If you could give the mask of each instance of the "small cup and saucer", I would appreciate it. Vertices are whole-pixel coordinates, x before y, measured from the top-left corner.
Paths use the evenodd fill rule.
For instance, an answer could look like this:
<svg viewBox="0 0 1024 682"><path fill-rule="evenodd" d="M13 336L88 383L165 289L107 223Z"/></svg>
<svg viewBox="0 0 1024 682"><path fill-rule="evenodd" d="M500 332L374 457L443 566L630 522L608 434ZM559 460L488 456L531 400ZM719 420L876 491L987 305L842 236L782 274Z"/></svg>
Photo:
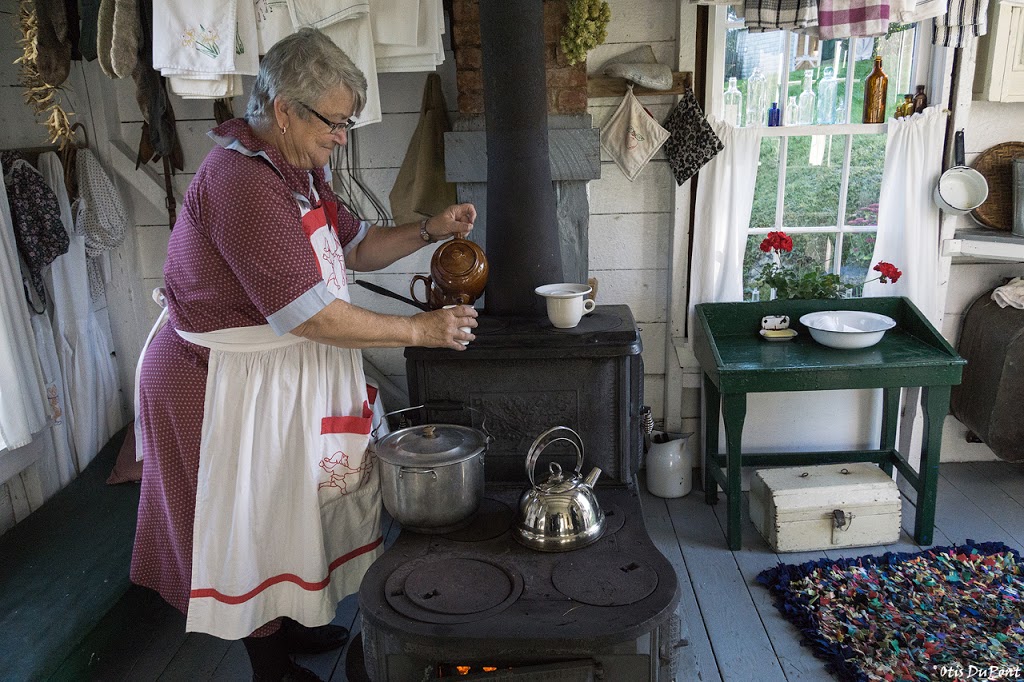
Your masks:
<svg viewBox="0 0 1024 682"><path fill-rule="evenodd" d="M559 283L540 286L535 289L535 293L545 298L548 319L555 328L562 329L572 329L578 325L583 316L593 312L596 305L594 300L586 296L592 292L592 287L586 284L566 283Z"/></svg>
<svg viewBox="0 0 1024 682"><path fill-rule="evenodd" d="M786 315L768 315L761 318L761 328L759 331L760 336L767 341L786 341L790 340L798 335L797 331L789 327L790 323L790 318Z"/></svg>

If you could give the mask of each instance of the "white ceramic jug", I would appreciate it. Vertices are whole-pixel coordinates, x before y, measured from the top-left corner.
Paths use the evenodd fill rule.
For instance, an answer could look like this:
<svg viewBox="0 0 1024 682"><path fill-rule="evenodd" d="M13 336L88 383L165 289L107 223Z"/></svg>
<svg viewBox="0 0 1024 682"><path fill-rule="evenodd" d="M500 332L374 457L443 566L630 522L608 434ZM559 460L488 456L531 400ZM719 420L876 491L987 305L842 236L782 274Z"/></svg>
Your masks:
<svg viewBox="0 0 1024 682"><path fill-rule="evenodd" d="M647 486L652 495L664 498L675 498L685 496L690 492L692 485L693 452L689 442L692 433L680 434L655 433L652 439L652 444L646 456Z"/></svg>

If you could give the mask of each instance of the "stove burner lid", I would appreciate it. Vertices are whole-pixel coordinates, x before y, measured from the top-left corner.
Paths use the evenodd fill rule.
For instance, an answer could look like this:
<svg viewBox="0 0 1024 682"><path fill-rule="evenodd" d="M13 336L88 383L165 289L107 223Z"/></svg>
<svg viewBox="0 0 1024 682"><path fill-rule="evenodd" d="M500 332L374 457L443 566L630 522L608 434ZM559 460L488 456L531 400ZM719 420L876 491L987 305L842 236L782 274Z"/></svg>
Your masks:
<svg viewBox="0 0 1024 682"><path fill-rule="evenodd" d="M602 504L602 509L605 513L606 525L603 537L607 537L613 534L622 528L625 522L626 514L619 505L613 503L609 504ZM597 493L600 494L600 488Z"/></svg>
<svg viewBox="0 0 1024 682"><path fill-rule="evenodd" d="M482 619L504 610L522 595L524 584L522 577L515 570L492 561L474 558L445 556L441 557L429 557L411 562L394 571L385 583L385 593L388 604L404 615L427 623L462 623Z"/></svg>
<svg viewBox="0 0 1024 682"><path fill-rule="evenodd" d="M504 503L489 497L484 497L476 514L472 517L468 525L452 532L445 533L441 536L448 540L463 542L478 542L493 539L503 534L511 528L515 519L514 513L511 507Z"/></svg>
<svg viewBox="0 0 1024 682"><path fill-rule="evenodd" d="M596 606L622 606L637 602L653 593L658 584L657 572L642 562L620 552L584 552L566 559L555 566L552 576L553 585L564 595L578 602Z"/></svg>

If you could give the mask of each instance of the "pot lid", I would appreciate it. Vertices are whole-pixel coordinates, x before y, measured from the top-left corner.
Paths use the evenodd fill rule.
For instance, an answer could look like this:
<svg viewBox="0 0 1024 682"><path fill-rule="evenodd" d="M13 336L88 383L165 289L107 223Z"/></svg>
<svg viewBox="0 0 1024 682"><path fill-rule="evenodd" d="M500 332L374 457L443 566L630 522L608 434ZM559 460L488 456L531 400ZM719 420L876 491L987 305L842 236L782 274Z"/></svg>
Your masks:
<svg viewBox="0 0 1024 682"><path fill-rule="evenodd" d="M482 452L486 446L486 436L480 431L473 428L451 424L428 424L400 429L389 434L377 443L376 454L382 460L390 464L411 467L425 467L450 465L464 461Z"/></svg>

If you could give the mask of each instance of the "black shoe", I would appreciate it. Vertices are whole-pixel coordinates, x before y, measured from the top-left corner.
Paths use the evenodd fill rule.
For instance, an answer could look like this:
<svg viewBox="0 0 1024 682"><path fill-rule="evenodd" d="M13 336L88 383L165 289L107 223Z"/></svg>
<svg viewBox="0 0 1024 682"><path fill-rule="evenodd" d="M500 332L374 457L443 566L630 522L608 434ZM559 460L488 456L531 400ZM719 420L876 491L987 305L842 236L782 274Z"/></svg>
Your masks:
<svg viewBox="0 0 1024 682"><path fill-rule="evenodd" d="M284 646L283 638L278 632L273 635L261 638L247 637L242 640L250 659L253 673L252 682L322 682L315 673L295 663L289 658Z"/></svg>
<svg viewBox="0 0 1024 682"><path fill-rule="evenodd" d="M285 617L280 630L285 648L289 654L317 654L341 648L346 644L349 638L349 633L346 628L331 624L315 627L307 627L290 618Z"/></svg>

